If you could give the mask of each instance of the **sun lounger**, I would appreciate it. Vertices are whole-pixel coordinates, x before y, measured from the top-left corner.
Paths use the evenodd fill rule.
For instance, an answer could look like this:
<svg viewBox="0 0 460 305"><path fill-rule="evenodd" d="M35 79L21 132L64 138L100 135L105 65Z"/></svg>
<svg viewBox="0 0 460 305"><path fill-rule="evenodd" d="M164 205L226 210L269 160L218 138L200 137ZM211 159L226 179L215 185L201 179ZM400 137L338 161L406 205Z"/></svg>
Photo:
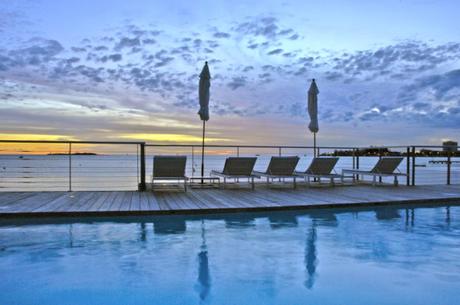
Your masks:
<svg viewBox="0 0 460 305"><path fill-rule="evenodd" d="M276 179L293 178L293 188L296 189L296 179L297 177L294 172L300 157L294 156L292 157L272 157L268 166L266 172L262 172L254 171L253 174L263 177L267 177L267 185L271 184L270 183L270 179Z"/></svg>
<svg viewBox="0 0 460 305"><path fill-rule="evenodd" d="M402 173L397 169L400 164L404 158L402 157L382 157L370 171L358 170L342 169L342 182L347 174L352 174L353 182L355 181L355 175L368 176L373 176L373 185L376 185L376 181L377 177L394 177L394 185L397 186L398 184L398 176L406 176L406 174Z"/></svg>
<svg viewBox="0 0 460 305"><path fill-rule="evenodd" d="M186 156L154 156L153 161L152 187L152 191L154 188L154 182L157 180L172 180L183 181L184 190L187 191L187 183L188 177L185 176Z"/></svg>
<svg viewBox="0 0 460 305"><path fill-rule="evenodd" d="M253 169L257 158L253 157L230 157L226 159L223 171L211 170L211 176L215 176L222 177L224 182L223 186L225 189L226 179L241 179L239 178L247 179L251 182L251 188L254 189L254 178L259 178L259 176L253 174Z"/></svg>
<svg viewBox="0 0 460 305"><path fill-rule="evenodd" d="M306 180L308 185L310 184L310 178L319 178L317 179L325 178L330 179L331 185L334 185L334 179L343 177L341 175L334 172L334 168L340 158L332 157L318 157L313 159L308 169L304 172L295 172L296 176L302 177Z"/></svg>

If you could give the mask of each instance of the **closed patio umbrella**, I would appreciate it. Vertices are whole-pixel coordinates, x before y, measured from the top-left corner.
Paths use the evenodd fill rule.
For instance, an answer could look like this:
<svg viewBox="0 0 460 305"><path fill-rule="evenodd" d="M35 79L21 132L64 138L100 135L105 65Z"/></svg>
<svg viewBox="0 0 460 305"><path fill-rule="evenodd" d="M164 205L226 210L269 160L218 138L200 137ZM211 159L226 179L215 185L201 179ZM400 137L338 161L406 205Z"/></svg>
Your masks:
<svg viewBox="0 0 460 305"><path fill-rule="evenodd" d="M314 134L314 156L316 156L316 134L319 130L318 121L318 95L319 91L314 78L312 81L310 87L308 91L308 111L310 118L310 122L308 126L309 130Z"/></svg>
<svg viewBox="0 0 460 305"><path fill-rule="evenodd" d="M201 177L205 176L204 175L204 152L205 130L205 123L209 118L209 109L210 89L209 91L210 85L210 78L211 78L209 69L207 61L206 61L204 66L200 74L199 89L199 100L200 108L198 113L200 118L203 122L202 148L202 156L201 173ZM203 179L202 182L203 184Z"/></svg>

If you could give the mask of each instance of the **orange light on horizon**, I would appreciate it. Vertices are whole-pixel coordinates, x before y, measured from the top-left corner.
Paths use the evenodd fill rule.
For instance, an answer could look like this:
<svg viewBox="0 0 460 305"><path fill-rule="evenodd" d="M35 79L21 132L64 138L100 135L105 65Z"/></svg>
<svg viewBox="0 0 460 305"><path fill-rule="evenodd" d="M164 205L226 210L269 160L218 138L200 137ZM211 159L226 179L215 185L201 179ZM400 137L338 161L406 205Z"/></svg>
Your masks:
<svg viewBox="0 0 460 305"><path fill-rule="evenodd" d="M130 134L122 134L118 137L125 139L141 140L155 142L173 142L182 144L187 143L201 143L203 137L184 134L172 134L154 133L150 134L146 133L132 133ZM204 142L228 142L233 140L224 138L206 137Z"/></svg>
<svg viewBox="0 0 460 305"><path fill-rule="evenodd" d="M4 143L0 143L0 154L37 154L60 153L68 153L68 148L67 144L63 143L49 144L51 143L29 143L25 142L11 143L6 142ZM0 133L0 140L29 141L71 141L78 140L74 137L70 136L59 135L39 134L10 134Z"/></svg>

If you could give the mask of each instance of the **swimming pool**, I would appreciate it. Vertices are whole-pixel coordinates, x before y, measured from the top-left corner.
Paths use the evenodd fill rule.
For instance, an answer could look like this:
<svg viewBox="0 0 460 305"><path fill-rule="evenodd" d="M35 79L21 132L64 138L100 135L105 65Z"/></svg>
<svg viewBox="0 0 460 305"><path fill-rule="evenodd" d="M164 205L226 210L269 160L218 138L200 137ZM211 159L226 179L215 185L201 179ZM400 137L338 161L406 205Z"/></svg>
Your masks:
<svg viewBox="0 0 460 305"><path fill-rule="evenodd" d="M192 216L172 216L110 219L44 220L34 223L27 221L0 221L0 304L453 304L458 303L460 284L460 206L432 206L389 207L367 209L329 209L304 211Z"/></svg>

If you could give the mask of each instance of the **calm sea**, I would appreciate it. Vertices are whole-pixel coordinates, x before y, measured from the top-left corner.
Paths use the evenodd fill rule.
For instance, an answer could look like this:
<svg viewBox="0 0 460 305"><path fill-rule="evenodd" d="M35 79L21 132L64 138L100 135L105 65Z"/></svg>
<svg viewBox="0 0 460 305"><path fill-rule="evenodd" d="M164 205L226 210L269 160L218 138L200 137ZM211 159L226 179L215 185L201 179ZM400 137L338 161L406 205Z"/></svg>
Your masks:
<svg viewBox="0 0 460 305"><path fill-rule="evenodd" d="M49 190L68 190L70 183L73 190L135 190L139 181L139 158L134 154L119 155L73 155L70 161L67 155L0 155L0 191ZM433 158L420 157L416 159L416 184L446 184L446 164L433 164L429 161L438 160L445 160L445 158L432 159ZM227 155L206 155L205 160L205 175L209 175L211 169L222 169ZM188 176L200 176L201 166L201 156L195 155L188 155L186 172ZM457 163L453 163L451 179L452 183L460 183L460 158L453 158ZM257 155L256 170L264 171L268 165L271 155ZM370 169L377 162L377 157L360 157L360 169ZM341 157L336 167L336 171L340 173L343 168L352 168L353 161L351 157ZM300 160L296 170L301 171L306 169L311 161L311 156L299 155ZM151 179L153 156L148 155L147 160L147 182ZM401 172L406 172L406 162L404 161L399 168ZM400 184L405 184L405 178L401 178Z"/></svg>

